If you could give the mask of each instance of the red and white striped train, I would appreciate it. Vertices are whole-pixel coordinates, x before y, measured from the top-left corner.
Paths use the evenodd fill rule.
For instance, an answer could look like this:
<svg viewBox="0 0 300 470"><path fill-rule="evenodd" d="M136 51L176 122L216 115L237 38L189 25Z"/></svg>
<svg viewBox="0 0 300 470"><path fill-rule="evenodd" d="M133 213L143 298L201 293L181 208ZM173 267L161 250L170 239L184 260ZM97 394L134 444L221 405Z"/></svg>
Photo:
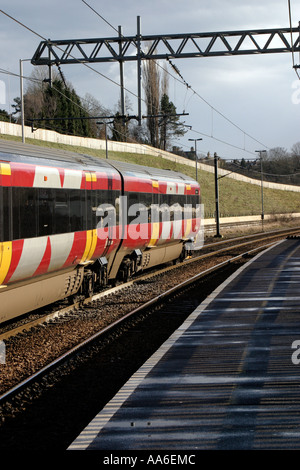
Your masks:
<svg viewBox="0 0 300 470"><path fill-rule="evenodd" d="M176 172L151 168L91 157L87 155L49 149L32 145L2 141L0 143L0 323L64 298L90 294L99 287L114 283L118 280L125 281L136 272L160 264L185 258L189 252L185 245L200 236L201 219L199 214L200 188L198 183L185 175ZM188 206L188 212L183 215L184 204Z"/></svg>

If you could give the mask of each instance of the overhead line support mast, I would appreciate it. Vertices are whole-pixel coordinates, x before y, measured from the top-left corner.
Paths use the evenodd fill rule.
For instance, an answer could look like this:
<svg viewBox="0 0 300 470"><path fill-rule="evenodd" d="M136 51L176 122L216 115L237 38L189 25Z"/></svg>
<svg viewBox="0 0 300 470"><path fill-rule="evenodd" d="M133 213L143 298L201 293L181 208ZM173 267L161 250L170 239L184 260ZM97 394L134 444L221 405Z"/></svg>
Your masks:
<svg viewBox="0 0 300 470"><path fill-rule="evenodd" d="M31 60L33 65L59 65L85 63L100 63L116 61L120 62L120 69L121 89L124 89L123 78L123 62L137 61L138 99L138 108L139 122L141 122L141 66L142 60L174 59L262 54L290 52L291 53L300 52L300 26L292 28L258 29L235 31L211 32L179 34L155 35L141 35L140 17L137 17L137 36L123 36L119 27L119 36L108 38L53 40L41 41ZM124 93L121 98L122 114L125 114Z"/></svg>

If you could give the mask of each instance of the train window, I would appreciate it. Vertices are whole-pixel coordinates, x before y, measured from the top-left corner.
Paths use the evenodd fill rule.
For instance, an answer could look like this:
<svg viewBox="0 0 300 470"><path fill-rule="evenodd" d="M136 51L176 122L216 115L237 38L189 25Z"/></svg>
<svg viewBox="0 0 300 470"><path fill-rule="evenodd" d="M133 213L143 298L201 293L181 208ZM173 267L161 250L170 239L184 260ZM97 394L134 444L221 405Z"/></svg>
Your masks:
<svg viewBox="0 0 300 470"><path fill-rule="evenodd" d="M30 238L36 236L37 231L36 210L36 194L34 188L13 188L12 195L12 217L13 239L19 239Z"/></svg>
<svg viewBox="0 0 300 470"><path fill-rule="evenodd" d="M120 219L120 202L121 204L120 196L120 192L115 190L110 190L106 191L100 190L102 191L96 191L96 226L100 223L99 214L102 213L101 208L104 212L104 216L102 216L102 219L108 217L109 212L111 216L111 223L114 225L118 225L120 222L119 217Z"/></svg>
<svg viewBox="0 0 300 470"><path fill-rule="evenodd" d="M98 204L106 203L114 206L115 204L115 195L116 191L110 190L106 191L99 191L98 193L97 200ZM100 202L99 199L99 195L100 197Z"/></svg>
<svg viewBox="0 0 300 470"><path fill-rule="evenodd" d="M186 196L184 195L178 195L176 203L177 201L178 205L179 203L183 210L185 203L186 205Z"/></svg>
<svg viewBox="0 0 300 470"><path fill-rule="evenodd" d="M60 233L66 233L70 232L70 222L69 205L70 207L69 198L69 191L58 189L56 190L54 190L54 225L53 229L54 229L53 233L59 234Z"/></svg>
<svg viewBox="0 0 300 470"><path fill-rule="evenodd" d="M106 203L116 206L116 200L119 196L119 191L97 191L71 190L44 188L0 187L0 241L9 241L9 240L30 238L55 234L95 229L97 225L97 218L96 213L98 205ZM120 222L117 218L116 223Z"/></svg>
<svg viewBox="0 0 300 470"><path fill-rule="evenodd" d="M11 195L12 193L11 188L7 187L3 187L3 241L8 241L12 240L12 226L11 207Z"/></svg>
<svg viewBox="0 0 300 470"><path fill-rule="evenodd" d="M14 188L12 195L12 210L13 230L13 240L19 239L20 237L20 197L19 193L18 188Z"/></svg>
<svg viewBox="0 0 300 470"><path fill-rule="evenodd" d="M192 205L192 217L195 218L196 218L196 208L198 203L199 205L199 196L197 195L188 195L187 198L187 205L188 203L191 207Z"/></svg>
<svg viewBox="0 0 300 470"><path fill-rule="evenodd" d="M174 221L174 215L173 206L177 201L177 197L176 197L172 195L167 195L166 202L168 209L167 213L165 217L168 217L166 218L167 219L163 218L163 220L171 221ZM164 215L162 216L164 217Z"/></svg>
<svg viewBox="0 0 300 470"><path fill-rule="evenodd" d="M144 205L145 205L148 211L149 211L152 203L152 193L141 193L141 195L140 202Z"/></svg>
<svg viewBox="0 0 300 470"><path fill-rule="evenodd" d="M133 192L131 193L127 193L127 198L128 196L127 202L128 218L127 223L129 224L138 217L142 216L141 220L145 220L150 221L150 215L151 211L150 210L152 202L152 193L145 193ZM147 214L143 218L142 213L142 209L146 210Z"/></svg>
<svg viewBox="0 0 300 470"><path fill-rule="evenodd" d="M20 225L19 230L20 234L20 238L24 239L27 238L35 237L37 233L37 222L36 203L37 205L36 196L37 196L35 188L19 188L20 202Z"/></svg>
<svg viewBox="0 0 300 470"><path fill-rule="evenodd" d="M160 194L153 194L152 197L152 204L158 205L160 201Z"/></svg>
<svg viewBox="0 0 300 470"><path fill-rule="evenodd" d="M86 190L86 205L85 209L86 219L86 230L90 230L96 228L96 209L97 207L96 202L95 191Z"/></svg>
<svg viewBox="0 0 300 470"><path fill-rule="evenodd" d="M71 232L79 231L83 230L83 220L84 196L84 192L79 190L72 190L70 193L70 228Z"/></svg>
<svg viewBox="0 0 300 470"><path fill-rule="evenodd" d="M159 221L171 221L178 220L182 218L182 212L186 203L186 195L166 194L160 194L158 199L159 209ZM154 203L157 204L157 202ZM157 196L159 195L154 195Z"/></svg>
<svg viewBox="0 0 300 470"><path fill-rule="evenodd" d="M49 235L53 233L53 225L54 203L54 197L53 190L48 188L47 189L39 188L38 191L38 235L41 236Z"/></svg>
<svg viewBox="0 0 300 470"><path fill-rule="evenodd" d="M137 213L133 214L133 211L134 207L139 207L137 206L139 203L139 193L127 193L127 224L129 224L134 220L135 220L138 215Z"/></svg>

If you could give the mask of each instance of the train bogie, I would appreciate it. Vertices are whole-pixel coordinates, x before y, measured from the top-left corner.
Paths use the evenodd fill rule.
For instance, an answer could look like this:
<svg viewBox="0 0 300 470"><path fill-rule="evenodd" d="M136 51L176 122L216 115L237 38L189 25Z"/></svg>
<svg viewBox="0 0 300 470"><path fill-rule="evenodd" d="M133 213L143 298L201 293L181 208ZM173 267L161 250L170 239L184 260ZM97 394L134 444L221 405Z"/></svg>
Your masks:
<svg viewBox="0 0 300 470"><path fill-rule="evenodd" d="M64 298L90 295L97 289L117 280L125 281L138 271L186 256L185 245L191 238L199 233L201 221L196 209L200 202L200 189L198 183L181 174L117 162L110 162L85 156L40 149L30 146L15 147L13 143L1 142L0 150L0 322Z"/></svg>

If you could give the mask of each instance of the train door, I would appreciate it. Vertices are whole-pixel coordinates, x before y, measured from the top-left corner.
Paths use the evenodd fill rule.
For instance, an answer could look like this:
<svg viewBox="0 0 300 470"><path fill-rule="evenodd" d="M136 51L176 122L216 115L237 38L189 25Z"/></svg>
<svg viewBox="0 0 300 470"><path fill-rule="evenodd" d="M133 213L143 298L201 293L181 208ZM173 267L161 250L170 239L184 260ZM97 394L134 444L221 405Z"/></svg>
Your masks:
<svg viewBox="0 0 300 470"><path fill-rule="evenodd" d="M96 180L96 174L92 172L85 172L85 207L84 212L86 216L86 244L84 252L81 260L81 264L87 263L92 257L94 253L96 247L97 241L96 216L96 195L94 189L95 184Z"/></svg>
<svg viewBox="0 0 300 470"><path fill-rule="evenodd" d="M11 220L9 207L9 201L11 201L11 188L3 187L5 188L0 187L0 286L2 285L5 279L9 269L11 260L12 252L11 231Z"/></svg>

